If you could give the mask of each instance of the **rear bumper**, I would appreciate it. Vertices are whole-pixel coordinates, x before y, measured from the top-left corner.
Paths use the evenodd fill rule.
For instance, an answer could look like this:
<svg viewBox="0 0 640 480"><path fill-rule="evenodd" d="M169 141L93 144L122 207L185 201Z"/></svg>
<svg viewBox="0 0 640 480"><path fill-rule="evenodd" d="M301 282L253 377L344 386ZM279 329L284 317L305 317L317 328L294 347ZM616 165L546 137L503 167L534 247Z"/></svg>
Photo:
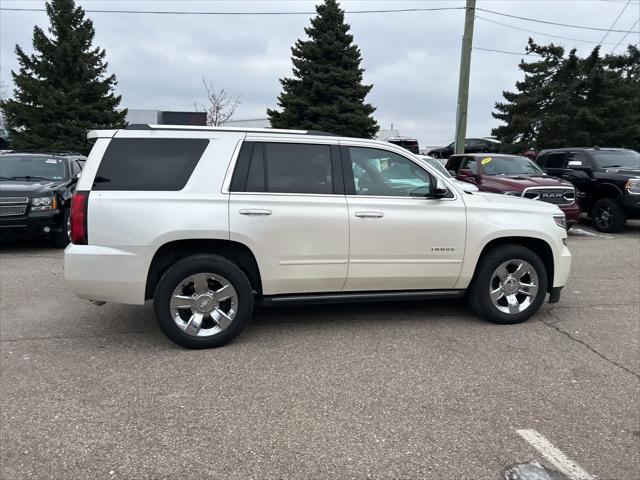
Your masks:
<svg viewBox="0 0 640 480"><path fill-rule="evenodd" d="M574 204L568 206L560 207L566 217L567 223L567 227L570 227L579 222L581 212L581 208L578 202L574 202Z"/></svg>
<svg viewBox="0 0 640 480"><path fill-rule="evenodd" d="M26 217L0 217L0 240L7 241L22 239L48 238L53 232L59 232L62 226L62 212L58 209L53 211L29 213Z"/></svg>
<svg viewBox="0 0 640 480"><path fill-rule="evenodd" d="M65 249L64 266L64 276L65 286L81 298L89 300L131 304L145 304L145 291L149 262L144 248L134 248L120 249L87 245L75 245L71 244Z"/></svg>

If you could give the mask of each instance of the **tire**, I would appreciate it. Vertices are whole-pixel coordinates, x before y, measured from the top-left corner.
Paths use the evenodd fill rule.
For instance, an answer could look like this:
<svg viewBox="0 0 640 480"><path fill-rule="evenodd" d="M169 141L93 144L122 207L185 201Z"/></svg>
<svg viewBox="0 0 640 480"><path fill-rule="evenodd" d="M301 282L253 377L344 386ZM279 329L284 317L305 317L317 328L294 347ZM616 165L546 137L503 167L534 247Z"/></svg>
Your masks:
<svg viewBox="0 0 640 480"><path fill-rule="evenodd" d="M602 198L595 203L590 213L594 226L598 231L606 233L618 233L624 229L626 221L626 215L623 208L615 198Z"/></svg>
<svg viewBox="0 0 640 480"><path fill-rule="evenodd" d="M517 324L525 321L535 314L539 309L546 297L548 282L547 272L543 262L538 255L529 249L518 245L502 245L484 254L479 261L467 298L472 310L479 316L494 323L503 324ZM506 282L501 281L498 269L506 265L506 274L502 277ZM509 308L509 300L513 296L518 303L518 307ZM521 264L523 275L517 280L519 274L517 268ZM529 291L530 295L515 292L521 289ZM534 290L531 286L522 288L521 284L534 285L538 287ZM496 305L492 297L492 292L496 292L493 297L498 299Z"/></svg>
<svg viewBox="0 0 640 480"><path fill-rule="evenodd" d="M69 231L70 225L69 226L70 218L70 209L68 208L63 209L62 222L59 232L54 232L52 239L53 246L56 248L65 248L69 244L71 240Z"/></svg>
<svg viewBox="0 0 640 480"><path fill-rule="evenodd" d="M160 328L170 340L183 347L192 349L213 348L223 346L237 336L243 330L252 314L253 308L253 294L251 284L242 270L225 258L214 255L194 255L176 262L163 274L156 287L154 301L155 316Z"/></svg>

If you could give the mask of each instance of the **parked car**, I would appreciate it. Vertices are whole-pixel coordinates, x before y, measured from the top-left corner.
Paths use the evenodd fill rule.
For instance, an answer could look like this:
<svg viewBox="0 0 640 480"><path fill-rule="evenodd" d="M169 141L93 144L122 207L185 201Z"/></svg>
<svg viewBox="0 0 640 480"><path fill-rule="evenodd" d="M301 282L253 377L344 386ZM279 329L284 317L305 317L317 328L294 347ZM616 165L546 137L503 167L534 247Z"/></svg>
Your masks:
<svg viewBox="0 0 640 480"><path fill-rule="evenodd" d="M269 304L362 301L467 297L474 312L491 321L504 324L519 323L534 315L549 294L549 302L557 302L570 270L571 257L566 245L565 216L555 205L481 193L463 195L446 177L399 146L380 141L309 134L305 131L270 129L227 130L223 127L146 126L90 132L96 141L72 201L71 229L72 243L65 251L64 270L66 285L80 297L94 301L142 304L152 298L159 327L175 342L189 348L219 347L238 335L251 316L254 302ZM410 176L398 181L397 172L409 169Z"/></svg>
<svg viewBox="0 0 640 480"><path fill-rule="evenodd" d="M11 240L27 238L47 238L52 240L55 246L64 247L69 243L71 198L79 175L87 158L77 153L41 153L13 152L0 154L0 240Z"/></svg>
<svg viewBox="0 0 640 480"><path fill-rule="evenodd" d="M418 159L434 168L444 176L450 179L454 184L465 192L470 193L479 191L478 187L468 182L463 182L455 179L445 167L440 160L427 155L415 155Z"/></svg>
<svg viewBox="0 0 640 480"><path fill-rule="evenodd" d="M517 196L534 200L539 200L556 205L564 212L567 218L567 229L578 222L580 215L580 207L576 200L575 190L571 183L561 179L547 175L531 160L522 156L499 154L467 154L451 156L448 161L446 167L458 180L474 184L482 191Z"/></svg>
<svg viewBox="0 0 640 480"><path fill-rule="evenodd" d="M389 142L404 148L411 152L415 154L419 154L419 145L417 140L412 138L404 137L392 137L385 140Z"/></svg>
<svg viewBox="0 0 640 480"><path fill-rule="evenodd" d="M622 231L628 218L640 218L640 153L626 149L593 147L595 148L572 148L545 150L541 151L537 159L538 164L548 173L562 178L572 183L578 191L578 200L583 209L589 216L599 231L613 233Z"/></svg>
<svg viewBox="0 0 640 480"><path fill-rule="evenodd" d="M465 140L465 153L487 153L498 152L501 144L497 140L490 138L470 138ZM454 154L455 141L445 147L432 149L427 152L428 155L437 158L447 159Z"/></svg>

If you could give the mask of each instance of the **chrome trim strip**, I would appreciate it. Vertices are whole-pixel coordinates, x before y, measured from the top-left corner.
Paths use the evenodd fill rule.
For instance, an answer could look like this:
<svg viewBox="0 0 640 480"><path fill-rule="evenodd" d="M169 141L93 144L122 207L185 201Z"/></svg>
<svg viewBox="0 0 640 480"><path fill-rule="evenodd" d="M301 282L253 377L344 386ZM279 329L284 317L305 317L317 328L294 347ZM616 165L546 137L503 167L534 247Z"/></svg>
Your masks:
<svg viewBox="0 0 640 480"><path fill-rule="evenodd" d="M330 293L308 294L290 294L270 296L266 296L261 299L262 305L276 305L290 303L306 303L310 304L325 303L340 303L357 302L380 301L395 301L427 299L462 298L465 292L464 290L411 290L407 291L390 291L368 292L346 292Z"/></svg>

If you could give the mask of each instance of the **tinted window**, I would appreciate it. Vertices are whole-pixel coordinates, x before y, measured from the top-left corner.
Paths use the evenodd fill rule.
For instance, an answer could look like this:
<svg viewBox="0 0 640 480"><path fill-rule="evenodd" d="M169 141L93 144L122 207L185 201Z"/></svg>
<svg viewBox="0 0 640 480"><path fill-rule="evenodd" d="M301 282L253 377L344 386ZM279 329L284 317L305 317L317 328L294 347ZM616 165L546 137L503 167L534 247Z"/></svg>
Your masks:
<svg viewBox="0 0 640 480"><path fill-rule="evenodd" d="M349 151L353 173L356 195L383 196L429 196L431 180L428 173L413 162L395 153L377 149L350 147Z"/></svg>
<svg viewBox="0 0 640 480"><path fill-rule="evenodd" d="M203 139L161 139L140 138L136 139L113 139L107 148L97 172L93 189L98 190L178 191L184 187L208 144L209 140Z"/></svg>
<svg viewBox="0 0 640 480"><path fill-rule="evenodd" d="M551 153L547 155L546 161L543 168L565 168L567 155L566 152L559 152L557 153Z"/></svg>
<svg viewBox="0 0 640 480"><path fill-rule="evenodd" d="M638 152L631 150L595 150L591 152L599 166L606 168L627 167L633 168L635 169L640 168L640 155Z"/></svg>
<svg viewBox="0 0 640 480"><path fill-rule="evenodd" d="M456 172L459 170L462 158L458 157L453 157L448 160L448 161L446 166L447 170L455 171Z"/></svg>
<svg viewBox="0 0 640 480"><path fill-rule="evenodd" d="M51 157L44 155L11 155L0 155L0 175L3 177L36 181L43 180L61 180L67 178L66 158Z"/></svg>
<svg viewBox="0 0 640 480"><path fill-rule="evenodd" d="M333 180L331 160L331 148L327 145L272 143L265 143L264 147L266 179L266 191L277 193L295 193L328 194L333 194ZM248 169L257 173L260 167L254 167L253 162Z"/></svg>
<svg viewBox="0 0 640 480"><path fill-rule="evenodd" d="M469 157L464 160L461 170L466 169L471 170L474 174L477 173L477 163L475 158L473 157Z"/></svg>
<svg viewBox="0 0 640 480"><path fill-rule="evenodd" d="M263 151L263 144L256 144L253 149L247 177L246 191L251 192L262 192L266 191L264 158Z"/></svg>

